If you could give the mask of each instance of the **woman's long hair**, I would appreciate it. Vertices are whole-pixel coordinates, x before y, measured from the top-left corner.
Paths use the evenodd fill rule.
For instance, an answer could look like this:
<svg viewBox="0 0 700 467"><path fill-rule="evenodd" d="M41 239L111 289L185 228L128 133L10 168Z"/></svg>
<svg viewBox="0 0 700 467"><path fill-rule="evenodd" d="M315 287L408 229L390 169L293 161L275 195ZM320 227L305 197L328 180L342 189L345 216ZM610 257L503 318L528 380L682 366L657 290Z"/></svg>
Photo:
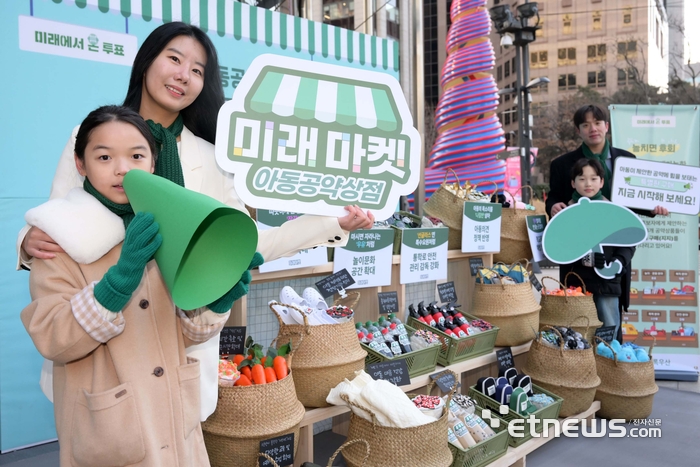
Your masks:
<svg viewBox="0 0 700 467"><path fill-rule="evenodd" d="M180 111L185 126L197 136L213 144L215 140L217 115L225 100L221 83L218 58L214 45L206 34L200 28L181 22L173 22L164 24L155 29L146 39L140 48L134 60L127 94L123 104L138 112L141 104L143 83L145 74L153 62L172 39L181 36L191 37L201 44L207 55L207 60L204 72L204 81L202 91L190 106Z"/></svg>

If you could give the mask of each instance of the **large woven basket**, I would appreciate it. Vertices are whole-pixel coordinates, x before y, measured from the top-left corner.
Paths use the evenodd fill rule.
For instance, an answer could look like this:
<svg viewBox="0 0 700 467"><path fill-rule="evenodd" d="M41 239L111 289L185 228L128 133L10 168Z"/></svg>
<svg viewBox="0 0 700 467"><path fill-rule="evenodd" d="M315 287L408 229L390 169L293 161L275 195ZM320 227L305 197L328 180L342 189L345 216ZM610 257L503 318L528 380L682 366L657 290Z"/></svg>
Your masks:
<svg viewBox="0 0 700 467"><path fill-rule="evenodd" d="M558 330L552 327L546 327L560 336L560 345L558 349L543 342L540 335L533 341L529 351L526 365L522 369L524 373L529 375L535 384L558 395L564 399L559 416L566 417L583 412L589 408L594 401L595 393L601 381L597 374L595 357L593 347L582 350L564 350L564 340Z"/></svg>
<svg viewBox="0 0 700 467"><path fill-rule="evenodd" d="M474 289L471 313L485 320L499 328L495 343L496 346L512 346L521 345L533 339L539 327L540 307L536 301L529 281L518 284L485 284L478 279Z"/></svg>
<svg viewBox="0 0 700 467"><path fill-rule="evenodd" d="M367 412L372 418L371 422L352 413L347 436L348 441L359 439L367 440L370 445L370 453L365 465L369 467L447 467L451 465L453 459L446 436L448 425L448 406L457 385L450 392L441 417L434 422L411 428L403 428L387 427L379 425L373 412L369 409L350 401L344 393L341 397L350 405L356 407ZM367 451L361 446L355 445L348 448L342 453L349 467L361 467ZM428 394L433 386L432 380L428 385Z"/></svg>
<svg viewBox="0 0 700 467"><path fill-rule="evenodd" d="M361 348L352 319L344 323L321 325L309 325L306 316L304 316L304 325L286 325L274 308L275 302L271 302L270 307L279 320L279 333L276 345L280 346L292 340L292 348L296 350L290 367L294 370L296 393L304 407L325 407L329 405L326 401L329 391L346 378L352 379L356 371L364 369L367 353ZM303 311L293 305L279 304L291 308L295 308L304 315Z"/></svg>
<svg viewBox="0 0 700 467"><path fill-rule="evenodd" d="M617 360L617 355L609 344L596 336L596 341L602 342L609 347L613 354L614 360L596 354L595 359L601 383L596 392L595 399L601 401L601 407L597 414L602 418L615 419L624 419L628 421L634 419L646 419L652 412L654 395L659 391L655 381L654 365L651 356L654 345L653 343L649 351L650 362L626 362Z"/></svg>
<svg viewBox="0 0 700 467"><path fill-rule="evenodd" d="M202 425L203 434L210 462L213 467L250 467L256 464L261 441L294 432L294 448L296 453L299 436L299 425L305 413L304 408L296 396L292 370L288 376L276 382L260 385L225 387L219 387L219 397L216 410ZM290 363L294 359L290 356Z"/></svg>
<svg viewBox="0 0 700 467"><path fill-rule="evenodd" d="M348 441L341 445L331 456L328 461L327 467L331 467L334 461L338 454L349 446L354 444L361 443L364 445L365 452L365 456L361 464L360 463L361 467L364 467L368 458L370 454L370 447L369 443L365 440L361 439L357 439L350 441ZM260 453L258 457L263 457L270 462L272 467L280 467L275 461L275 460L268 455L264 453ZM301 465L311 465L315 466L318 464L313 464L306 462Z"/></svg>
<svg viewBox="0 0 700 467"><path fill-rule="evenodd" d="M568 285L567 282L568 276L574 274L582 284L584 295L587 291L585 285L579 275L574 272L569 272L565 277L563 285L555 278L548 276L542 278L543 291L540 303L541 307L540 316L540 327L548 325L551 326L565 326L570 327L579 332L592 344L596 329L603 324L598 318L597 310L592 295L576 296L569 296L567 292ZM548 279L556 282L564 289L565 296L555 296L546 294L547 289L544 284L544 279ZM588 318L589 326L585 328L581 326L572 326L573 321L581 317Z"/></svg>
<svg viewBox="0 0 700 467"><path fill-rule="evenodd" d="M517 261L521 258L532 258L532 252L529 239L526 218L531 215L535 215L534 211L523 209L517 209L515 198L512 193L504 190L510 194L512 199L512 208L503 208L502 212L501 229L500 252L495 254L493 258L494 263L498 262L511 263ZM532 188L528 185L526 185L521 188L529 188L532 193Z"/></svg>

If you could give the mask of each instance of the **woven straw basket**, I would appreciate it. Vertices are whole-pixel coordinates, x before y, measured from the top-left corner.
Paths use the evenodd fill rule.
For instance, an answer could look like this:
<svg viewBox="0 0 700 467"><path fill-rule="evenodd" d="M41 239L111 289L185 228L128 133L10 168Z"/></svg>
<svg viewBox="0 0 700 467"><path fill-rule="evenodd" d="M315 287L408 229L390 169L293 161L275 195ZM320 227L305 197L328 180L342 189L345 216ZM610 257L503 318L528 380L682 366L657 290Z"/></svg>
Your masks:
<svg viewBox="0 0 700 467"><path fill-rule="evenodd" d="M526 219L528 216L535 215L535 212L524 209L517 209L515 206L516 202L513 194L506 190L505 191L511 195L512 201L512 208L503 208L502 213L501 229L500 252L495 254L493 258L494 263L501 262L509 264L523 258L532 258L532 253L529 238ZM532 189L529 185L525 185L520 189L529 188L532 194Z"/></svg>
<svg viewBox="0 0 700 467"><path fill-rule="evenodd" d="M543 292L540 303L541 307L540 316L540 327L548 325L551 326L567 326L582 334L587 339L589 343L593 344L593 338L595 334L595 330L603 324L598 318L597 311L592 295L576 296L569 296L567 293L567 280L569 276L573 274L578 278L582 285L584 294L587 292L585 285L579 275L574 272L570 272L565 276L564 285L553 277L547 276L543 277L542 281L543 287ZM549 279L556 282L564 289L565 296L554 296L546 294L546 288L544 285L544 279ZM580 317L584 317L588 319L589 327L575 326L570 326L574 321Z"/></svg>
<svg viewBox="0 0 700 467"><path fill-rule="evenodd" d="M365 440L361 439L357 439L346 442L337 449L329 459L327 467L331 467L335 459L339 453L351 445L359 443L363 443L365 450L365 456L361 463L361 467L364 467L368 458L370 454L370 447L369 443ZM260 453L258 457L263 457L269 461L273 467L280 467L275 461L275 460L268 455L264 453Z"/></svg>
<svg viewBox="0 0 700 467"><path fill-rule="evenodd" d="M478 279L474 289L471 313L499 328L495 343L496 346L514 346L523 344L533 339L539 327L539 317L540 307L534 297L531 283L527 281L519 284L485 284Z"/></svg>
<svg viewBox="0 0 700 467"><path fill-rule="evenodd" d="M277 302L271 302L270 307L277 317L279 322L278 347L292 340L292 348L296 350L293 361L289 367L294 370L294 381L297 397L304 407L327 407L326 399L330 390L346 378L353 378L356 371L364 369L367 352L361 348L352 319L344 323L323 325L309 325L306 316L304 316L304 325L286 325L273 307ZM279 304L290 308L294 308L304 315L303 311L293 305Z"/></svg>
<svg viewBox="0 0 700 467"><path fill-rule="evenodd" d="M601 381L596 372L596 362L593 347L582 350L564 350L564 340L558 330L549 326L545 327L560 336L560 348L558 349L543 342L540 335L533 341L528 354L528 360L522 372L530 376L534 384L554 393L564 399L559 416L566 417L583 412L589 408L594 401L595 393Z"/></svg>
<svg viewBox="0 0 700 467"><path fill-rule="evenodd" d="M651 356L655 342L649 350L650 362L630 362L618 361L616 353L609 344L596 336L596 340L605 344L613 352L614 360L596 354L595 359L601 383L596 392L595 399L601 401L601 407L598 413L599 417L610 419L623 419L627 420L647 418L651 414L654 396L658 390L655 380L654 365Z"/></svg>
<svg viewBox="0 0 700 467"><path fill-rule="evenodd" d="M351 441L360 439L369 440L370 450L366 465L362 461L367 452L360 446L352 446L344 451L343 455L349 467L360 467L364 465L368 467L449 467L452 463L452 455L446 436L448 424L449 403L456 389L456 384L450 392L441 417L437 420L428 424L409 428L386 427L379 425L373 412L367 408L350 401L345 394L340 395L347 403L368 413L373 418L371 422L351 412L350 422L347 439ZM432 388L434 382L428 383L428 394ZM458 377L453 374L456 382Z"/></svg>
<svg viewBox="0 0 700 467"><path fill-rule="evenodd" d="M296 396L292 370L285 378L276 382L260 385L225 387L219 387L219 398L216 410L202 425L203 434L210 462L213 467L250 467L256 464L261 441L294 432L294 448L296 453L299 436L299 425L305 413L304 408ZM293 360L290 353L289 362Z"/></svg>

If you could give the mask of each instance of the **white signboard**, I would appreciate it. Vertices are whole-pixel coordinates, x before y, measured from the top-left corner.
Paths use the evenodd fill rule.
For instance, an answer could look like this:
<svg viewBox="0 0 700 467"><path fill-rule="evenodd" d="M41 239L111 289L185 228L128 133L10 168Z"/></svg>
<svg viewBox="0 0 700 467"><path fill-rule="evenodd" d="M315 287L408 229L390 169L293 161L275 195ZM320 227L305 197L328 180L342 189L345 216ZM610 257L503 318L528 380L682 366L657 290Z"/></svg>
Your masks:
<svg viewBox="0 0 700 467"><path fill-rule="evenodd" d="M400 274L400 284L438 280L443 280L447 278L448 228L431 228L421 229L403 229L402 235Z"/></svg>
<svg viewBox="0 0 700 467"><path fill-rule="evenodd" d="M352 232L346 246L335 248L333 273L346 269L355 281L348 289L391 285L391 272L393 252L394 229L372 229L370 230L359 230Z"/></svg>
<svg viewBox="0 0 700 467"><path fill-rule="evenodd" d="M651 210L660 205L672 212L690 215L697 215L700 210L700 168L684 165L656 162L627 157L618 157L615 162L612 189L612 201L619 205L634 208Z"/></svg>
<svg viewBox="0 0 700 467"><path fill-rule="evenodd" d="M542 245L543 236L547 223L545 215L535 215L531 216L527 216L526 219L529 239L534 262L538 262L544 260L545 258Z"/></svg>
<svg viewBox="0 0 700 467"><path fill-rule="evenodd" d="M482 203L464 202L462 233L462 252L467 253L476 253L500 252L500 246L502 206L496 203Z"/></svg>

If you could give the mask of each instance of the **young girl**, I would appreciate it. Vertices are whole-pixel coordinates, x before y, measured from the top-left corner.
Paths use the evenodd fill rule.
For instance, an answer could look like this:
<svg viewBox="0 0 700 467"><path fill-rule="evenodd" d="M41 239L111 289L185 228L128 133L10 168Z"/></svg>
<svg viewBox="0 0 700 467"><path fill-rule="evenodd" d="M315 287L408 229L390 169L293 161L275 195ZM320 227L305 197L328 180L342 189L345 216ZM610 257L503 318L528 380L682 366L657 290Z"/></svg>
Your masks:
<svg viewBox="0 0 700 467"><path fill-rule="evenodd" d="M85 179L82 187L71 190L65 199L52 200L28 212L26 218L56 240L67 253L57 253L55 259L35 259L30 276L31 304L22 311L21 319L39 352L53 363L53 388L56 426L60 447L60 466L92 467L100 465L129 466L209 466L200 425L200 363L185 355L185 347L205 341L220 332L227 319L234 300L243 294L238 285L225 296L205 308L185 312L175 307L153 257L162 240L152 214L140 212L135 216L122 186L124 175L130 170L154 171L155 163L155 144L147 125L137 113L125 107L107 106L91 112L81 125L76 138L74 159L77 170Z"/></svg>
<svg viewBox="0 0 700 467"><path fill-rule="evenodd" d="M560 266L560 276L564 276L571 271L577 273L583 280L588 291L592 292L599 319L606 326L616 326L616 332L620 326L620 311L621 307L625 309L629 306L629 274L625 273L630 269L631 261L635 251L635 247L621 247L603 246L604 254L593 253L574 263ZM571 173L571 184L575 191L569 204L576 204L583 196L592 200L608 200L603 197L601 192L604 182L604 170L602 164L596 159L583 158L576 161ZM611 279L604 279L595 272L594 267L601 268L606 264L617 260L622 266L621 272ZM578 279L573 275L568 278L568 285L580 286Z"/></svg>

